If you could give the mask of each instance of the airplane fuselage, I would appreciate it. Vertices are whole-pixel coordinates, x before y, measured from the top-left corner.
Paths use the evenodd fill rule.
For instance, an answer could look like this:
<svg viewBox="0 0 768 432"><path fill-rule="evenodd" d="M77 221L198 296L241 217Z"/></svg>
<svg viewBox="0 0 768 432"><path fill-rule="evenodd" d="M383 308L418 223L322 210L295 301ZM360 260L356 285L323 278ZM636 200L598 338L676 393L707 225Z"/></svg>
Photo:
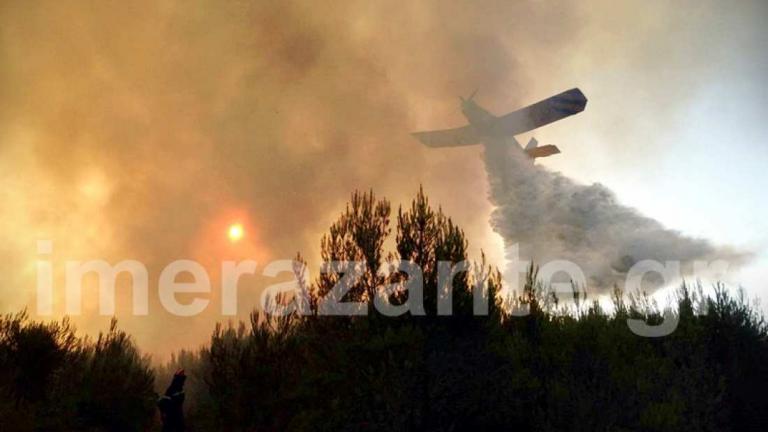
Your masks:
<svg viewBox="0 0 768 432"><path fill-rule="evenodd" d="M456 128L412 133L416 138L429 147L454 147L480 144L498 146L508 145L514 143L523 150L529 158L534 159L560 153L559 149L553 145L539 146L534 137L523 149L513 137L578 113L584 110L588 100L578 88L574 88L502 116L495 116L473 101L476 92L472 93L467 99L461 98L461 110L469 124Z"/></svg>
<svg viewBox="0 0 768 432"><path fill-rule="evenodd" d="M544 157L559 153L559 149L555 146L549 145L537 148L538 144L534 138L525 149L515 138L513 134L499 133L499 129L496 124L500 119L480 106L471 99L467 100L462 99L461 110L471 126L478 135L482 144L486 147L487 151L494 152L499 151L490 149L499 147L508 148L515 148L525 153L532 160L538 157Z"/></svg>

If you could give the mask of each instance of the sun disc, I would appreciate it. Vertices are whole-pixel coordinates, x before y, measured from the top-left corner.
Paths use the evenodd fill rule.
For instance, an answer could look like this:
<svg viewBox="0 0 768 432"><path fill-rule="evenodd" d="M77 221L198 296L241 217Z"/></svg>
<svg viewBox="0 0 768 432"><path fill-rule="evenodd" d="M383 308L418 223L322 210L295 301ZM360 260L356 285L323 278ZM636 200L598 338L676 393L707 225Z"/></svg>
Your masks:
<svg viewBox="0 0 768 432"><path fill-rule="evenodd" d="M231 242L235 242L239 241L244 235L244 230L242 224L236 223L238 224L233 224L229 226L228 232L228 236Z"/></svg>

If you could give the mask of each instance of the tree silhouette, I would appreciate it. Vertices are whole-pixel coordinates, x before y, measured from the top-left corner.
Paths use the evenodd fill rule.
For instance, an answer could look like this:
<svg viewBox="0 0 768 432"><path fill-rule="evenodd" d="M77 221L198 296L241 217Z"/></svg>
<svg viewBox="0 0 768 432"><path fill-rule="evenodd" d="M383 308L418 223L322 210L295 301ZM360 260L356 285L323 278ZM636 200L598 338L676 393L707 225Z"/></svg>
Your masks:
<svg viewBox="0 0 768 432"><path fill-rule="evenodd" d="M360 277L338 301L367 301L365 315L337 316L322 314L322 303L350 268L331 268L312 282L299 278L308 298L309 315L290 305L304 300L301 295L278 298L280 315L255 311L247 323L216 324L208 344L195 352L183 351L155 371L161 388L178 367L188 373L186 415L189 428L199 431L398 431L525 430L550 431L723 431L768 430L768 327L757 306L719 284L708 295L700 284L682 284L676 295L677 329L667 337L640 337L628 330L627 319L641 319L654 324L663 319L659 308L646 293L612 292L613 307L607 312L585 287L574 286L574 301L557 298L539 278L535 264L529 268L521 292L502 292L501 274L481 260L468 263L468 243L462 231L439 209L433 209L421 188L409 206L397 209L396 226L390 226L391 204L371 193L353 193L351 201L320 242L323 261L358 261ZM154 424L154 375L128 335L118 330L115 323L95 340L77 336L68 320L50 323L32 322L25 312L0 318L0 429L4 431L144 430ZM414 276L403 263L418 265L423 275L423 308L412 306L391 317L372 305L385 301L396 307L419 300L408 284ZM295 272L302 277L304 261L297 255Z"/></svg>

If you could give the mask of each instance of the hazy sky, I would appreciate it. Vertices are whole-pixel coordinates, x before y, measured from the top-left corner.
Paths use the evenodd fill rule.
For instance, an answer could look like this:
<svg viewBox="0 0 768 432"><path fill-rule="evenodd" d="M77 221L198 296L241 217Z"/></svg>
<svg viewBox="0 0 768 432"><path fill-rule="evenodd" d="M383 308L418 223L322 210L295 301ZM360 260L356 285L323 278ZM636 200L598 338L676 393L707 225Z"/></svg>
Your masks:
<svg viewBox="0 0 768 432"><path fill-rule="evenodd" d="M474 258L482 247L493 261L500 261L502 242L487 224L491 210L479 147L439 150L422 148L408 132L463 124L456 97L480 88L476 101L499 114L578 85L590 100L584 113L534 132L540 142L557 144L563 152L541 164L584 184L599 182L615 192L620 201L686 234L757 253L757 259L730 278L768 301L768 205L763 198L768 185L767 91L762 78L768 75L768 5L761 1L516 2L512 1L335 2L333 8L319 2L199 1L192 2L1 2L0 12L0 312L7 313L34 304L36 239L52 239L58 275L65 259L139 259L147 264L152 280L170 260L193 257L211 267L223 258L290 258L298 251L315 260L321 234L330 224L354 189L372 189L397 204L406 203L422 183L433 201L466 230ZM174 318L162 312L155 298L149 317L131 317L124 308L117 313L121 323L149 351L166 355L172 348L204 342L219 315L216 282L209 313L193 319ZM93 316L97 303L89 296L77 325L88 332L105 327L108 318ZM233 246L226 238L227 225L236 221L246 225L245 240ZM244 280L242 314L255 302L254 280ZM120 296L120 305L129 306L128 295Z"/></svg>

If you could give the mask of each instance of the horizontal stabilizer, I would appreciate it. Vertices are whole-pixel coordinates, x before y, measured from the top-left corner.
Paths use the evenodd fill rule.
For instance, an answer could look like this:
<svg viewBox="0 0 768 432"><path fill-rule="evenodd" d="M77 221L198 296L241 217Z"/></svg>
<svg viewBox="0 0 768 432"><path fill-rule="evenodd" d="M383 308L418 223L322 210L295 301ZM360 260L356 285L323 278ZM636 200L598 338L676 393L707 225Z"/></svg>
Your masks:
<svg viewBox="0 0 768 432"><path fill-rule="evenodd" d="M527 147L525 150L526 154L531 158L534 159L542 157L547 157L556 154L561 153L557 146L553 145L544 145L546 146L537 147L529 149Z"/></svg>
<svg viewBox="0 0 768 432"><path fill-rule="evenodd" d="M451 129L411 133L411 134L428 147L449 147L473 145L480 143L480 137L471 125L468 125L463 127Z"/></svg>

